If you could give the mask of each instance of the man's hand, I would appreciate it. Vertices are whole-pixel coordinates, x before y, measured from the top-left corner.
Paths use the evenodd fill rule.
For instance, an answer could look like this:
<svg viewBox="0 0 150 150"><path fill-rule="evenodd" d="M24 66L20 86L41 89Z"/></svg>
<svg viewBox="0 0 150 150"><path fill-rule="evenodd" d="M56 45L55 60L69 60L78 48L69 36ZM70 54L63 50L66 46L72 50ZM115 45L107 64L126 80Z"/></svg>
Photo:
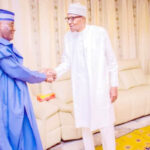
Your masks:
<svg viewBox="0 0 150 150"><path fill-rule="evenodd" d="M46 76L46 80L44 81L48 82L53 83L51 82L55 81L56 77L56 72L52 69L42 69L40 72L45 74Z"/></svg>
<svg viewBox="0 0 150 150"><path fill-rule="evenodd" d="M51 69L47 69L46 73L47 75L47 77L46 82L50 82L50 83L54 81L55 81L56 77L56 73L55 70Z"/></svg>
<svg viewBox="0 0 150 150"><path fill-rule="evenodd" d="M112 104L117 98L118 94L118 88L116 87L111 87L110 90L110 96Z"/></svg>

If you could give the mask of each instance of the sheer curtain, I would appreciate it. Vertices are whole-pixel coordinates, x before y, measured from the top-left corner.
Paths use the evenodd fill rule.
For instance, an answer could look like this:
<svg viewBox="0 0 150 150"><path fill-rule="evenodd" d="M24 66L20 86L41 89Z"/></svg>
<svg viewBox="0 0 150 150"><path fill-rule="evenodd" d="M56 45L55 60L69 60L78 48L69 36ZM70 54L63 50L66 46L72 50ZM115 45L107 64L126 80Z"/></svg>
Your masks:
<svg viewBox="0 0 150 150"><path fill-rule="evenodd" d="M145 71L150 73L150 7L150 0L0 0L0 8L14 11L16 15L16 23L15 21L16 32L14 42L19 51L21 52L24 58L25 65L32 69L39 69L45 67L55 68L60 62L61 55L63 50L63 39L65 32L69 29L64 19L66 15L67 11L68 5L73 2L80 2L87 6L87 24L93 24L102 26L106 28L110 36L114 51L118 59L139 58ZM41 84L43 85L37 86L40 91L45 86L50 86L50 84Z"/></svg>
<svg viewBox="0 0 150 150"><path fill-rule="evenodd" d="M120 29L119 27L120 31L120 48L121 54L120 58L122 59L123 57L124 59L131 58L135 58L136 56L136 50L135 39L135 35L134 28L135 28L134 24L133 7L133 1L129 0L127 1L119 0L118 4L119 14L119 19L120 17L119 21Z"/></svg>
<svg viewBox="0 0 150 150"><path fill-rule="evenodd" d="M137 0L136 3L137 9L136 13L138 17L137 18L136 22L137 24L136 32L137 38L137 44L136 42L137 48L137 57L139 57L142 63L142 65L144 69L146 72L150 72L150 67L149 69L150 61L150 6L149 8L150 1L144 0L140 1L142 0Z"/></svg>

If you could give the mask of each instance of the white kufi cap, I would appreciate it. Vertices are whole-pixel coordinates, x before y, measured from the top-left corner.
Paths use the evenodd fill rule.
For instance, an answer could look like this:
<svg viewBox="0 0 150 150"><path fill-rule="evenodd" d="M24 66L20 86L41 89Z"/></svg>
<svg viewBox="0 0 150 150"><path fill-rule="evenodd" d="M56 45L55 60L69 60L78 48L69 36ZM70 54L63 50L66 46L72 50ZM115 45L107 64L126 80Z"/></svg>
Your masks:
<svg viewBox="0 0 150 150"><path fill-rule="evenodd" d="M68 10L68 14L73 14L86 17L86 7L82 5L79 3L72 3L71 5L70 3Z"/></svg>

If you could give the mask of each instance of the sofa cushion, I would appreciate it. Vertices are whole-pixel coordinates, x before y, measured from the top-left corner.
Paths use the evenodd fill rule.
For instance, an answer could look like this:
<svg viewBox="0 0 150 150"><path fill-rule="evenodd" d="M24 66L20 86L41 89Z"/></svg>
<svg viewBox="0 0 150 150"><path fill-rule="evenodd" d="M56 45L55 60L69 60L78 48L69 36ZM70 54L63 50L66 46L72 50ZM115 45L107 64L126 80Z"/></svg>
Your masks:
<svg viewBox="0 0 150 150"><path fill-rule="evenodd" d="M75 126L67 125L66 126L62 126L61 129L62 140L66 141L67 140L80 139L82 137L82 133L80 128L75 128Z"/></svg>
<svg viewBox="0 0 150 150"><path fill-rule="evenodd" d="M60 127L60 122L59 113L57 113L47 119L45 122L46 124L46 133L48 133L50 131Z"/></svg>
<svg viewBox="0 0 150 150"><path fill-rule="evenodd" d="M61 125L70 125L75 126L75 122L74 119L72 115L72 113L60 112L59 111Z"/></svg>
<svg viewBox="0 0 150 150"><path fill-rule="evenodd" d="M64 80L62 81L58 81L52 84L52 91L56 94L56 98L57 98L64 102L64 103L68 103L72 101L72 93L71 80Z"/></svg>
<svg viewBox="0 0 150 150"><path fill-rule="evenodd" d="M146 80L146 76L142 70L143 69L137 68L133 69L125 70L119 72L119 87L120 85L119 89L127 89L142 85L146 85L147 84Z"/></svg>
<svg viewBox="0 0 150 150"><path fill-rule="evenodd" d="M53 104L51 101L47 101L39 102L36 100L34 103L34 109L36 117L36 118L41 119L45 119L53 115L59 111L59 110L58 106ZM36 101L36 105L35 103Z"/></svg>
<svg viewBox="0 0 150 150"><path fill-rule="evenodd" d="M123 83L121 79L120 80L120 75L119 77L119 85L118 89L120 90L124 90L125 88Z"/></svg>
<svg viewBox="0 0 150 150"><path fill-rule="evenodd" d="M132 70L126 70L124 71L120 71L119 74L119 78L122 84L123 84L122 87L122 88L127 89L137 86L138 84L135 79L133 75L132 74Z"/></svg>
<svg viewBox="0 0 150 150"><path fill-rule="evenodd" d="M73 107L72 103L68 103L70 104L65 104L60 107L60 111L65 112L72 113L73 109Z"/></svg>
<svg viewBox="0 0 150 150"><path fill-rule="evenodd" d="M115 112L116 120L115 124L118 124L126 122L139 117L150 114L150 99L149 101L150 95L150 85L142 85L131 89L119 91L118 99L116 100L114 104L115 108Z"/></svg>
<svg viewBox="0 0 150 150"><path fill-rule="evenodd" d="M116 120L115 122L115 125L118 124L126 122L131 119L132 113L131 102L132 100L129 93L130 93L130 89L128 90L123 90L118 92L118 99L115 101L114 106L115 110L114 108Z"/></svg>
<svg viewBox="0 0 150 150"><path fill-rule="evenodd" d="M73 109L73 105L71 101L71 103L65 103L61 100L57 98L57 99L54 100L56 101L51 101L52 103L53 104L57 106L58 106L59 110L60 111L67 112L71 113Z"/></svg>
<svg viewBox="0 0 150 150"><path fill-rule="evenodd" d="M130 90L130 94L132 99L131 104L130 102L132 109L132 118L136 118L142 116L150 114L150 85L145 85L141 86L134 88Z"/></svg>
<svg viewBox="0 0 150 150"><path fill-rule="evenodd" d="M61 142L61 130L62 129L58 128L54 130L53 130L50 132L46 133L46 147L45 145L46 149L47 149L52 146L57 144Z"/></svg>
<svg viewBox="0 0 150 150"><path fill-rule="evenodd" d="M127 70L132 69L139 68L140 66L140 62L136 59L127 59L119 61L118 60L119 67L119 71Z"/></svg>
<svg viewBox="0 0 150 150"><path fill-rule="evenodd" d="M140 68L136 68L138 69L132 69L132 74L135 80L138 85L146 85L147 83L146 75L145 75L143 70Z"/></svg>

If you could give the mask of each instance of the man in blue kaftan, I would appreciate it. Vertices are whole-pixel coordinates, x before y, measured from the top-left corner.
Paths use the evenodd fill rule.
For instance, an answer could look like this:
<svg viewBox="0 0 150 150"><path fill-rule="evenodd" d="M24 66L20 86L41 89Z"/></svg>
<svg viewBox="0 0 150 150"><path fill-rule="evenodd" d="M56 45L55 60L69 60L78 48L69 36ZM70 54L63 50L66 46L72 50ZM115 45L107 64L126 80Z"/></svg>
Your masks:
<svg viewBox="0 0 150 150"><path fill-rule="evenodd" d="M15 48L13 44L9 42L13 39L14 31L14 13L4 10L0 10L0 150L43 150L35 118L30 98L28 88L26 82L31 83L39 83L43 81L47 80L47 73L41 73L34 71L32 71L23 66L23 58Z"/></svg>

